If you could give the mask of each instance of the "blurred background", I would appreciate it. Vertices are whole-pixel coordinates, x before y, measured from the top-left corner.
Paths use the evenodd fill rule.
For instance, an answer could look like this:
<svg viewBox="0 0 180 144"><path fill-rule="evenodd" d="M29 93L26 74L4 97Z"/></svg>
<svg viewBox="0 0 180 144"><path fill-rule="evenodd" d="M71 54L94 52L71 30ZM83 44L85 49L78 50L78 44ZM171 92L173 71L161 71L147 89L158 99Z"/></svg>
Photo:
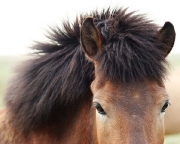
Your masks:
<svg viewBox="0 0 180 144"><path fill-rule="evenodd" d="M169 108L165 117L167 122L174 123L174 127L179 128L179 134L180 132L180 116L178 120L177 115L180 115L178 112L180 111L180 38L178 34L180 33L180 22L179 18L180 11L178 1L160 0L153 0L149 1L139 0L134 1L132 0L93 0L89 1L77 0L67 0L63 1L59 0L25 0L27 1L19 0L5 0L0 2L0 107L4 107L3 98L5 91L6 87L8 83L8 79L13 75L13 67L23 60L27 58L27 54L32 51L28 48L32 45L33 41L46 41L44 35L49 26L58 25L61 27L61 21L64 20L69 19L70 21L74 21L77 15L81 13L85 13L95 9L99 10L110 6L115 7L129 7L128 11L134 11L138 10L137 14L138 13L144 13L151 19L161 26L167 21L170 21L174 25L176 32L176 39L174 47L171 53L168 57L168 59L171 65L169 70L169 74L168 78L166 82L166 86L169 94L172 98L172 105L170 109ZM180 134L171 135L167 136L166 135L165 144L180 144ZM174 122L174 118L176 121Z"/></svg>

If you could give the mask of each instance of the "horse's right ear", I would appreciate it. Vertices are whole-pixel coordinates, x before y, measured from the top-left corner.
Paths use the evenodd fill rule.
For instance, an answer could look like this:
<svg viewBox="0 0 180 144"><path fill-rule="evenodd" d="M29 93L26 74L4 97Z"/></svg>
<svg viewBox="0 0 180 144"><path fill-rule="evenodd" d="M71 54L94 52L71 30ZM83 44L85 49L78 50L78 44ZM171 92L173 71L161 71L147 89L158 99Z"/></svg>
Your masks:
<svg viewBox="0 0 180 144"><path fill-rule="evenodd" d="M96 27L93 21L93 18L91 17L89 17L85 19L82 25L81 30L81 43L84 51L87 55L87 56L91 58L96 55L99 50L101 49L102 45L102 37L100 32Z"/></svg>

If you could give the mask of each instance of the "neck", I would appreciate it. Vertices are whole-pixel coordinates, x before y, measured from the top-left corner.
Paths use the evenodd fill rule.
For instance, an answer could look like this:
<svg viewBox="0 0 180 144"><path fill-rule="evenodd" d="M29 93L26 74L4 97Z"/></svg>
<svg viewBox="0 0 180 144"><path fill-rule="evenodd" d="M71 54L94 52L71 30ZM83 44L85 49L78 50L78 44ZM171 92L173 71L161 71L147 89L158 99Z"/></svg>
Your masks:
<svg viewBox="0 0 180 144"><path fill-rule="evenodd" d="M0 121L0 129L3 129L3 133L0 134L0 138L2 135L6 135L0 142L15 143L16 143L18 140L19 144L27 143L25 144L33 144L38 143L45 144L54 143L52 144L67 143L77 143L82 144L86 143L90 144L92 143L96 143L96 128L94 122L95 114L95 110L92 106L92 95L91 93L89 94L84 96L84 99L78 100L75 104L71 105L62 112L60 110L61 116L57 121L51 124L42 126L37 129L31 131L27 134L21 133L20 132L17 127L13 127L11 124L12 120L7 121L7 119L6 115L8 115L8 112L0 115L4 118L1 118L2 124Z"/></svg>
<svg viewBox="0 0 180 144"><path fill-rule="evenodd" d="M84 100L82 100L76 103L76 108L71 109L68 111L66 111L66 115L64 115L65 117L60 119L59 122L56 123L50 126L47 126L40 129L35 133L33 133L33 137L37 137L37 135L39 135L38 137L42 137L43 141L45 140L43 139L47 139L48 143L53 143L53 141L58 141L61 143L77 143L81 144L88 143L88 144L92 143L96 143L95 140L96 142L95 136L96 136L94 123L95 111L93 107L92 109L92 94L85 96L87 98ZM42 144L41 139L37 139L41 141L39 141L36 143L41 142ZM48 139L47 137L48 135Z"/></svg>

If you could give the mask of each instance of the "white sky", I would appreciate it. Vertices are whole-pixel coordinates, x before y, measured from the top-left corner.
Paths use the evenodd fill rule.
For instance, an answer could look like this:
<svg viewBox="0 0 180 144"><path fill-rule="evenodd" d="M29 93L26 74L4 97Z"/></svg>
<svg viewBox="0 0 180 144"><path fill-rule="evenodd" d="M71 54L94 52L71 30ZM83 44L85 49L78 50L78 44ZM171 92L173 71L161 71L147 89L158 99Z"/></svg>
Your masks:
<svg viewBox="0 0 180 144"><path fill-rule="evenodd" d="M180 53L180 38L178 35L180 32L180 9L178 1L162 0L150 0L148 1L142 0L87 0L54 0L0 0L0 55L18 55L23 54L28 52L28 48L32 43L33 40L44 40L45 29L47 29L47 25L61 24L61 20L66 19L68 15L71 21L75 19L76 14L83 12L87 12L96 8L101 9L101 8L110 6L129 7L129 10L139 10L139 13L147 13L149 18L155 20L159 25L163 25L165 21L169 21L173 23L175 27L176 33L176 39L174 47L172 51L174 53Z"/></svg>

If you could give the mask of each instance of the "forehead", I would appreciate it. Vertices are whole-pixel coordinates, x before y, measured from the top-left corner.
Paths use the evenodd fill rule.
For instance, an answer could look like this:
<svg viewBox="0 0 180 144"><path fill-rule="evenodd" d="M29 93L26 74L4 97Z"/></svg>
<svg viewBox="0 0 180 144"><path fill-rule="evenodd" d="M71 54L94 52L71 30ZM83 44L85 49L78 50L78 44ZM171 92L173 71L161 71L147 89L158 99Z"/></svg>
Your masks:
<svg viewBox="0 0 180 144"><path fill-rule="evenodd" d="M100 82L97 80L96 80L92 83L91 88L94 95L94 99L96 102L96 100L105 102L110 103L129 103L134 102L141 103L149 103L157 104L168 99L168 96L164 87L163 84L158 83L154 81L146 82L132 83L130 84L116 83L109 81Z"/></svg>

